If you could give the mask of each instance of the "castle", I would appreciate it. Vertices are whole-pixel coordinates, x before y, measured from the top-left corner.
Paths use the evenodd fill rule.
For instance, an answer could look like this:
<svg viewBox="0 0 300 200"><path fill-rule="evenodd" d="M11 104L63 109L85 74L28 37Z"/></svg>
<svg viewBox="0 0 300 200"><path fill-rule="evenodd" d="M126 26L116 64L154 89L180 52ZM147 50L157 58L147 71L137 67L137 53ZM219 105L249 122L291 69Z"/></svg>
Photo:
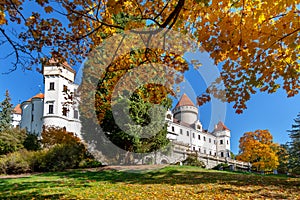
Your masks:
<svg viewBox="0 0 300 200"><path fill-rule="evenodd" d="M188 144L191 151L196 151L200 153L221 157L230 157L230 130L221 122L219 122L211 133L203 129L201 123L198 118L198 109L185 93L181 98L173 110L166 113L166 120L168 124L168 137L171 141L184 144Z"/></svg>
<svg viewBox="0 0 300 200"><path fill-rule="evenodd" d="M47 126L54 126L65 127L67 131L72 132L80 137L81 125L79 118L78 104L75 97L78 85L74 83L76 73L67 63L58 65L54 62L49 62L48 65L43 66L44 86L44 94L40 93L25 101L15 107L13 117L13 125L25 129L31 133L40 134L44 125ZM167 111L165 118L168 125L168 132L167 136L173 146L172 156L166 157L161 157L160 161L155 163L171 163L179 160L183 160L189 152L197 152L201 158L205 160L208 167L212 167L221 162L228 162L230 159L230 131L221 121L217 124L212 132L203 129L202 125L198 118L198 109L186 94L183 94L180 100L172 111ZM235 164L240 161L231 160ZM246 163L240 163L242 167Z"/></svg>
<svg viewBox="0 0 300 200"><path fill-rule="evenodd" d="M44 94L40 93L25 101L15 107L13 117L13 125L25 129L30 133L34 133L39 135L42 131L43 126L52 126L65 127L67 131L75 133L76 135L80 137L81 124L79 118L78 105L76 101L76 92L78 85L74 83L76 72L66 63L58 65L53 61L50 60L48 65L43 66L44 86Z"/></svg>

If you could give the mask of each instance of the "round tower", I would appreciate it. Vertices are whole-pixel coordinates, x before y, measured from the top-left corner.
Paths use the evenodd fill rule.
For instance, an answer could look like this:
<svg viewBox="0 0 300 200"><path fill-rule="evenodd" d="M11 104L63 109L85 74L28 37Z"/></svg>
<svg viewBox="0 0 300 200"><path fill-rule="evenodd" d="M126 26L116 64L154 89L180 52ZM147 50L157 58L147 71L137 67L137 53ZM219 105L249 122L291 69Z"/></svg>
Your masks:
<svg viewBox="0 0 300 200"><path fill-rule="evenodd" d="M183 94L181 98L173 110L174 116L174 118L182 122L189 124L194 124L198 119L198 109L186 94Z"/></svg>

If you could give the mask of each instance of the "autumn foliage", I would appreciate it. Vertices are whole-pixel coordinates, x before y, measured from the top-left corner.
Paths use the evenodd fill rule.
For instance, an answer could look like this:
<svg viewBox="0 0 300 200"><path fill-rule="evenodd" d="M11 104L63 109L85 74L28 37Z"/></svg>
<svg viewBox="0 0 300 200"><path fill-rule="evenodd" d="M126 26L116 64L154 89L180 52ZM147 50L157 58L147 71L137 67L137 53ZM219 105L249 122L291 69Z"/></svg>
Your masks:
<svg viewBox="0 0 300 200"><path fill-rule="evenodd" d="M210 1L206 0L139 0L133 1L129 0L79 1L30 1L31 5L37 7L31 12L25 12L28 1L13 0L0 4L0 34L7 42L10 49L5 56L14 56L15 60L12 64L12 70L18 67L28 68L37 63L43 63L51 57L63 62L67 60L71 65L83 61L92 50L102 45L106 39L113 35L127 31L145 36L144 40L146 45L148 39L160 32L157 28L177 31L193 39L198 49L208 52L215 64L219 64L221 68L221 77L203 94L199 94L198 98L199 104L206 103L209 92L218 97L226 95L226 101L234 103L234 107L240 114L246 107L246 102L258 91L272 93L282 86L289 97L298 94L300 86L299 77L300 73L299 56L300 47L299 0L273 1L247 0L241 1L223 0L225 1L214 0ZM12 38L7 28L13 24L21 27L16 29ZM141 31L133 31L137 28L151 27L153 31L149 33ZM218 86L221 80L225 82L225 89L220 90ZM113 49L110 54L118 52ZM140 55L145 58L146 52ZM122 43L116 40L117 45Z"/></svg>
<svg viewBox="0 0 300 200"><path fill-rule="evenodd" d="M253 132L247 132L239 139L240 145L239 144L240 151L239 155L237 155L235 159L251 163L254 170L260 171L271 170L276 169L279 164L278 159L277 151L279 150L279 146L276 144L272 142L273 138L271 134L268 130L257 130Z"/></svg>
<svg viewBox="0 0 300 200"><path fill-rule="evenodd" d="M42 139L41 141L44 147L52 147L58 144L76 144L76 143L80 144L81 142L80 138L76 137L74 133L66 131L66 130L67 129L53 126L48 126L50 127L44 127L42 132L41 135Z"/></svg>

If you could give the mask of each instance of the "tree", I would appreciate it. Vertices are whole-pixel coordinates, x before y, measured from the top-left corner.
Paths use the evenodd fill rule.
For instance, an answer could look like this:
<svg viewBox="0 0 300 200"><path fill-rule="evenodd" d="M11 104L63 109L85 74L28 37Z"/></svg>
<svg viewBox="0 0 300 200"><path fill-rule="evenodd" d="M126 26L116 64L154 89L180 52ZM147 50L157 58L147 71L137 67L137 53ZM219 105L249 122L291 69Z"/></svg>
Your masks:
<svg viewBox="0 0 300 200"><path fill-rule="evenodd" d="M42 139L41 141L43 146L46 150L46 154L41 156L41 160L37 161L36 167L38 171L56 171L63 170L67 168L73 168L78 167L80 162L87 158L92 158L87 149L86 145L76 136L71 132L66 131L65 128L55 127L49 126L51 127L44 127L42 133L41 132ZM43 151L40 152L43 153Z"/></svg>
<svg viewBox="0 0 300 200"><path fill-rule="evenodd" d="M171 107L171 100L167 97L162 103L164 110L157 113L158 110L151 110L152 103L143 95L149 95L146 90L146 88L140 88L129 99L119 96L117 105L108 111L107 111L101 124L102 129L109 140L123 150L127 151L126 155L130 155L130 153L148 153L155 152L160 149L165 147L170 142L167 138L167 127L165 123L161 124L162 120L164 123L164 114L167 108ZM125 114L129 111L129 115Z"/></svg>
<svg viewBox="0 0 300 200"><path fill-rule="evenodd" d="M0 155L3 155L14 152L18 150L23 148L23 143L26 137L26 133L25 130L21 130L16 128L9 128L0 132Z"/></svg>
<svg viewBox="0 0 300 200"><path fill-rule="evenodd" d="M240 149L239 155L237 155L235 159L251 163L253 168L258 171L265 170L272 170L276 169L279 164L277 152L278 146L278 145L272 142L273 138L269 131L267 130L257 130L254 132L247 132L241 137L239 141L240 143L239 147Z"/></svg>
<svg viewBox="0 0 300 200"><path fill-rule="evenodd" d="M42 139L41 140L42 145L46 148L50 148L58 144L78 144L84 146L81 141L78 137L74 135L74 133L66 131L66 129L64 128L52 126L43 127L43 130L41 134Z"/></svg>
<svg viewBox="0 0 300 200"><path fill-rule="evenodd" d="M12 117L12 112L13 110L11 102L10 104L11 99L9 95L8 89L7 91L6 89L5 98L0 104L0 132L4 131L5 130L10 128L11 127Z"/></svg>
<svg viewBox="0 0 300 200"><path fill-rule="evenodd" d="M289 135L291 139L290 146L289 144L290 148L289 154L290 153L289 161L289 165L293 172L294 173L300 174L300 135L300 114L298 114L296 118L295 120L294 118L294 123L292 126L292 130L289 130Z"/></svg>
<svg viewBox="0 0 300 200"><path fill-rule="evenodd" d="M68 61L72 64L84 60L87 54L103 43L105 39L114 34L147 26L153 28L147 36L149 40L155 33L161 33L158 28L177 31L186 34L202 46L202 50L207 51L216 64L222 65L221 77L203 94L199 94L198 102L200 105L209 100L208 92L218 97L226 95L226 101L234 103L234 107L238 113L242 112L251 96L258 91L272 93L282 86L289 97L298 94L300 85L298 80L300 74L299 53L300 33L299 16L299 0L274 1L255 1L249 0L239 1L225 0L221 2L216 0L161 0L151 1L139 0L133 1L129 0L81 1L30 1L13 0L0 4L0 33L3 39L0 44L2 48L8 49L6 57L14 56L15 60L12 64L11 71L18 67L29 68L37 63L43 63L51 58L60 62ZM163 51L151 49L158 55L170 60L170 54ZM188 67L175 67L175 63L171 63L177 71L182 73L186 71ZM220 80L224 81L225 87L224 91L217 87ZM37 8L32 12L25 12L27 7ZM143 51L140 56L146 58L149 51ZM135 33L146 35L142 30ZM118 51L111 51L112 55Z"/></svg>
<svg viewBox="0 0 300 200"><path fill-rule="evenodd" d="M38 139L38 135L31 133L27 133L26 137L23 143L24 148L30 151L36 151L41 149L41 142L39 138Z"/></svg>
<svg viewBox="0 0 300 200"><path fill-rule="evenodd" d="M277 169L279 173L286 174L288 172L289 168L289 146L286 144L281 144L278 148L277 152L279 165L278 165Z"/></svg>

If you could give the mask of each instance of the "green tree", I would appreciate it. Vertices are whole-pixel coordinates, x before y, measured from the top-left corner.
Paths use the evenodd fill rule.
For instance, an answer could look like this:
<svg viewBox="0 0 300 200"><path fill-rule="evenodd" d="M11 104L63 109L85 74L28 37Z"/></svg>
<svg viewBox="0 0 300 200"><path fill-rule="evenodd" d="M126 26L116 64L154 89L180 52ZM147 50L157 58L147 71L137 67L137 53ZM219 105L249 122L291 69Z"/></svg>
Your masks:
<svg viewBox="0 0 300 200"><path fill-rule="evenodd" d="M289 166L289 148L288 144L280 144L282 145L278 146L278 150L277 152L279 164L277 168L278 172L284 174L286 174L288 172Z"/></svg>
<svg viewBox="0 0 300 200"><path fill-rule="evenodd" d="M23 143L24 148L30 151L36 151L41 149L41 142L38 137L37 134L31 133L27 133L26 137Z"/></svg>
<svg viewBox="0 0 300 200"><path fill-rule="evenodd" d="M11 126L12 118L12 114L13 108L11 103L11 99L9 95L9 91L7 90L6 89L5 98L0 104L0 132L1 132L5 130L10 128Z"/></svg>
<svg viewBox="0 0 300 200"><path fill-rule="evenodd" d="M23 148L23 143L26 137L26 133L25 130L21 130L16 128L8 128L10 129L6 129L1 132L0 133L0 155L11 153Z"/></svg>
<svg viewBox="0 0 300 200"><path fill-rule="evenodd" d="M289 135L291 139L290 145L290 149L289 154L290 152L289 163L289 167L292 169L293 173L300 174L300 134L300 112L294 120L294 123L291 130L289 130Z"/></svg>
<svg viewBox="0 0 300 200"><path fill-rule="evenodd" d="M155 152L160 149L166 146L170 142L167 138L167 127L165 123L161 124L162 120L164 123L164 115L160 116L156 111L158 110L151 110L151 106L153 106L150 101L143 99L139 92L134 92L130 99L119 97L118 102L113 109L107 111L101 126L106 135L110 141L122 149L128 152L142 153L146 153ZM171 103L170 99L165 99L161 105L164 111L166 108L170 107ZM128 110L129 114L128 118L124 117L118 119L118 116L126 116ZM119 112L118 113L115 120L113 113L115 111ZM123 124L123 127L119 127L119 124ZM115 121L120 120L122 121Z"/></svg>

